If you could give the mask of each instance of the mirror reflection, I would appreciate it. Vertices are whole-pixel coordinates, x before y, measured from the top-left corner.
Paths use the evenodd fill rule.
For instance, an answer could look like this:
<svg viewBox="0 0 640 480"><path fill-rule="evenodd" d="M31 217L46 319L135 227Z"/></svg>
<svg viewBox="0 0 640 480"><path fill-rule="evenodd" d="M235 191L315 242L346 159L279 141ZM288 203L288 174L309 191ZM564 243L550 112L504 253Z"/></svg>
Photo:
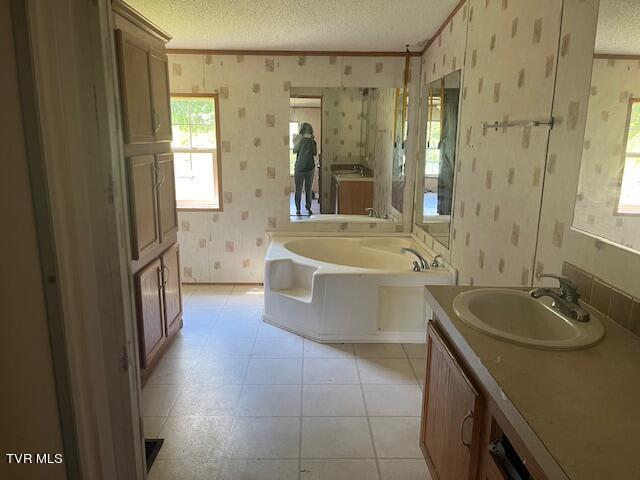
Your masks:
<svg viewBox="0 0 640 480"><path fill-rule="evenodd" d="M290 92L289 151L291 180L290 213L292 221L331 221L342 222L360 219L367 221L395 221L390 217L394 151L394 125L396 106L396 88L340 87L315 88L309 87L291 87Z"/></svg>
<svg viewBox="0 0 640 480"><path fill-rule="evenodd" d="M635 40L637 33L633 31L640 23L640 7L625 12L625 17L637 20L620 23L621 27L612 29L611 20L617 10L608 2L603 2L599 14L591 81L579 180L574 213L574 228L631 249L640 250L640 69L640 47Z"/></svg>
<svg viewBox="0 0 640 480"><path fill-rule="evenodd" d="M417 178L416 205L415 212L417 225L426 231L442 244L448 248L453 199L459 105L461 72L459 70L429 84L426 89L423 115L426 140L424 160L417 170L423 174Z"/></svg>

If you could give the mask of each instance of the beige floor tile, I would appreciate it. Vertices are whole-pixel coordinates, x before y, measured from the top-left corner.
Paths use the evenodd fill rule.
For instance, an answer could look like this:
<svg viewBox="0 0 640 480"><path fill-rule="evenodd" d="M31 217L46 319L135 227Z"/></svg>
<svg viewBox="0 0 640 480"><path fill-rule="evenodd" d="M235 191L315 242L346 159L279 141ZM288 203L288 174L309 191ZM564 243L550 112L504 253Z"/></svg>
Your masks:
<svg viewBox="0 0 640 480"><path fill-rule="evenodd" d="M303 416L365 416L365 410L360 385L304 385L303 390Z"/></svg>
<svg viewBox="0 0 640 480"><path fill-rule="evenodd" d="M301 403L300 398L301 394L299 385L245 385L242 391L236 415L243 416L300 416Z"/></svg>
<svg viewBox="0 0 640 480"><path fill-rule="evenodd" d="M246 306L236 305L226 305L222 310L219 318L220 320L235 321L251 320L256 321L262 321L262 305L250 305Z"/></svg>
<svg viewBox="0 0 640 480"><path fill-rule="evenodd" d="M373 458L374 455L366 417L302 417L302 458Z"/></svg>
<svg viewBox="0 0 640 480"><path fill-rule="evenodd" d="M431 477L428 472L425 461L422 459L380 459L379 462L381 472L382 480L431 480Z"/></svg>
<svg viewBox="0 0 640 480"><path fill-rule="evenodd" d="M423 343L419 344L402 344L403 347L409 358L425 358L426 350L426 345Z"/></svg>
<svg viewBox="0 0 640 480"><path fill-rule="evenodd" d="M211 284L198 284L195 294L205 296L222 296L227 297L233 290L233 285Z"/></svg>
<svg viewBox="0 0 640 480"><path fill-rule="evenodd" d="M166 385L180 385L184 384L191 373L196 361L189 359L165 357L160 360L147 381L147 385L165 384Z"/></svg>
<svg viewBox="0 0 640 480"><path fill-rule="evenodd" d="M206 342L206 338L188 338L182 337L179 332L175 338L171 343L163 355L163 358L178 358L193 361L199 357L203 350L203 346Z"/></svg>
<svg viewBox="0 0 640 480"><path fill-rule="evenodd" d="M303 345L302 338L278 338L257 338L253 350L252 355L256 357L287 358L298 358L302 357Z"/></svg>
<svg viewBox="0 0 640 480"><path fill-rule="evenodd" d="M354 344L355 352L356 356L363 358L406 358L405 352L400 344Z"/></svg>
<svg viewBox="0 0 640 480"><path fill-rule="evenodd" d="M196 363L187 381L192 385L221 385L242 384L246 375L249 362L249 357L231 358L212 358L202 356Z"/></svg>
<svg viewBox="0 0 640 480"><path fill-rule="evenodd" d="M181 458L187 458L191 459L198 458L219 458L223 456L231 430L233 418L229 417L199 416L168 417L159 434L165 441L158 455L158 459Z"/></svg>
<svg viewBox="0 0 640 480"><path fill-rule="evenodd" d="M179 385L145 385L142 391L142 415L147 416L167 416L174 405L183 387Z"/></svg>
<svg viewBox="0 0 640 480"><path fill-rule="evenodd" d="M216 323L211 332L211 338L242 337L248 338L249 337L255 337L258 331L259 325L259 320L229 320L221 319Z"/></svg>
<svg viewBox="0 0 640 480"><path fill-rule="evenodd" d="M189 339L195 339L195 343L199 340L204 343L214 329L215 322L211 321L212 322L185 322L183 328L179 332L177 337Z"/></svg>
<svg viewBox="0 0 640 480"><path fill-rule="evenodd" d="M359 384L357 368L355 360L346 358L342 359L326 358L328 359L305 359L304 366L304 384Z"/></svg>
<svg viewBox="0 0 640 480"><path fill-rule="evenodd" d="M426 371L426 359L410 359L411 365L420 384L423 385L425 381Z"/></svg>
<svg viewBox="0 0 640 480"><path fill-rule="evenodd" d="M201 293L197 291L191 295L186 302L185 306L189 308L211 308L220 307L224 306L227 300L228 295L222 294L215 294Z"/></svg>
<svg viewBox="0 0 640 480"><path fill-rule="evenodd" d="M330 459L326 460L302 460L301 480L378 480L378 475L375 460L369 459Z"/></svg>
<svg viewBox="0 0 640 480"><path fill-rule="evenodd" d="M370 417L370 421L373 437L378 458L423 458L419 443L420 417Z"/></svg>
<svg viewBox="0 0 640 480"><path fill-rule="evenodd" d="M161 429L165 422L167 417L161 416L142 416L143 424L143 434L145 438L157 438L159 435Z"/></svg>
<svg viewBox="0 0 640 480"><path fill-rule="evenodd" d="M204 324L208 323L212 323L218 320L222 307L223 306L205 307L193 307L186 305L183 310L183 318L185 325L192 323Z"/></svg>
<svg viewBox="0 0 640 480"><path fill-rule="evenodd" d="M258 459L227 459L224 463L218 480L298 480L298 460L280 460Z"/></svg>
<svg viewBox="0 0 640 480"><path fill-rule="evenodd" d="M204 344L202 348L202 358L206 358L210 359L223 358L250 357L255 341L254 337L231 337L229 338L209 338Z"/></svg>
<svg viewBox="0 0 640 480"><path fill-rule="evenodd" d="M231 458L297 458L299 454L300 417L236 417L227 456Z"/></svg>
<svg viewBox="0 0 640 480"><path fill-rule="evenodd" d="M239 385L187 385L178 398L170 413L171 416L199 415L214 416L232 416L235 412L242 387Z"/></svg>
<svg viewBox="0 0 640 480"><path fill-rule="evenodd" d="M408 359L358 359L358 367L360 374L362 384L416 384L417 382L412 370Z"/></svg>
<svg viewBox="0 0 640 480"><path fill-rule="evenodd" d="M261 324L257 337L260 338L301 338L301 337L284 329L278 327L267 323L263 321Z"/></svg>
<svg viewBox="0 0 640 480"><path fill-rule="evenodd" d="M220 460L202 459L197 459L192 458L188 459L156 459L148 475L148 480L209 480L217 478L220 464Z"/></svg>
<svg viewBox="0 0 640 480"><path fill-rule="evenodd" d="M302 381L302 359L275 359L253 358L250 361L245 384L280 384L299 385Z"/></svg>
<svg viewBox="0 0 640 480"><path fill-rule="evenodd" d="M336 344L325 344L312 341L313 340L304 339L304 354L305 358L353 358L354 355L353 344L344 344L340 343Z"/></svg>
<svg viewBox="0 0 640 480"><path fill-rule="evenodd" d="M370 416L420 416L421 412L422 394L420 388L416 385L363 385L363 391L367 407L367 411Z"/></svg>

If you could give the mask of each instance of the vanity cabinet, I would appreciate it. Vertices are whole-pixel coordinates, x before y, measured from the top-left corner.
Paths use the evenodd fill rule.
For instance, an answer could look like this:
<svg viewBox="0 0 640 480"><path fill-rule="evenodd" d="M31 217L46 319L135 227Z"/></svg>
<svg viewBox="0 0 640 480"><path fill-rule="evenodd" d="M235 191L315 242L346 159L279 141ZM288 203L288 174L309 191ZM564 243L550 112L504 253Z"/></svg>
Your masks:
<svg viewBox="0 0 640 480"><path fill-rule="evenodd" d="M354 181L342 180L339 182L334 178L332 178L331 199L331 213L338 214L366 215L366 208L373 207L373 181Z"/></svg>
<svg viewBox="0 0 640 480"><path fill-rule="evenodd" d="M466 363L464 359L450 344L438 324L439 319L435 318L428 323L426 366L420 436L420 443L432 480L508 480L512 477L507 474L504 459L496 454L495 445L507 449L506 457L511 467L520 468L525 479L547 480L547 476L533 457L520 437Z"/></svg>
<svg viewBox="0 0 640 480"><path fill-rule="evenodd" d="M420 439L421 447L435 479L474 479L476 474L482 422L482 398L433 324L429 322L427 334L427 363Z"/></svg>

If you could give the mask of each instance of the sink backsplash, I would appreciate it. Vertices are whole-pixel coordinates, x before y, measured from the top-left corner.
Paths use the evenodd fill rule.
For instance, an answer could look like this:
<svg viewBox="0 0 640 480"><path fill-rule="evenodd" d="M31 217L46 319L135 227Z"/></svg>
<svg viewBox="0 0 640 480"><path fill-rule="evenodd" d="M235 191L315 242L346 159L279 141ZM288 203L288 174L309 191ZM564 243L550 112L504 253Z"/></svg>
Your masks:
<svg viewBox="0 0 640 480"><path fill-rule="evenodd" d="M622 326L630 330L635 334L640 336L640 299L631 296L609 285L604 281L573 265L567 262L563 262L562 274L573 281L577 285L581 300L607 316Z"/></svg>

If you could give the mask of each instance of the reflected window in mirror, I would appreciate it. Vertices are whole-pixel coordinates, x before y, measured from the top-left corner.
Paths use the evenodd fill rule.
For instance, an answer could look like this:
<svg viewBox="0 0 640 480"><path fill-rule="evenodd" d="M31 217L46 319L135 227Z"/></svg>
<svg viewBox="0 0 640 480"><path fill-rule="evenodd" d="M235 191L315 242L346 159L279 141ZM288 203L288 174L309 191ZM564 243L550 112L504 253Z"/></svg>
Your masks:
<svg viewBox="0 0 640 480"><path fill-rule="evenodd" d="M623 215L640 215L640 98L632 98L629 103L629 111L627 124L626 147L625 159L623 169L620 191L617 208L617 213Z"/></svg>
<svg viewBox="0 0 640 480"><path fill-rule="evenodd" d="M458 127L461 71L456 71L427 85L423 94L425 99L423 115L426 141L425 139L424 161L417 170L423 174L417 183L415 216L417 225L426 231L442 244L448 247L453 200L454 180Z"/></svg>

